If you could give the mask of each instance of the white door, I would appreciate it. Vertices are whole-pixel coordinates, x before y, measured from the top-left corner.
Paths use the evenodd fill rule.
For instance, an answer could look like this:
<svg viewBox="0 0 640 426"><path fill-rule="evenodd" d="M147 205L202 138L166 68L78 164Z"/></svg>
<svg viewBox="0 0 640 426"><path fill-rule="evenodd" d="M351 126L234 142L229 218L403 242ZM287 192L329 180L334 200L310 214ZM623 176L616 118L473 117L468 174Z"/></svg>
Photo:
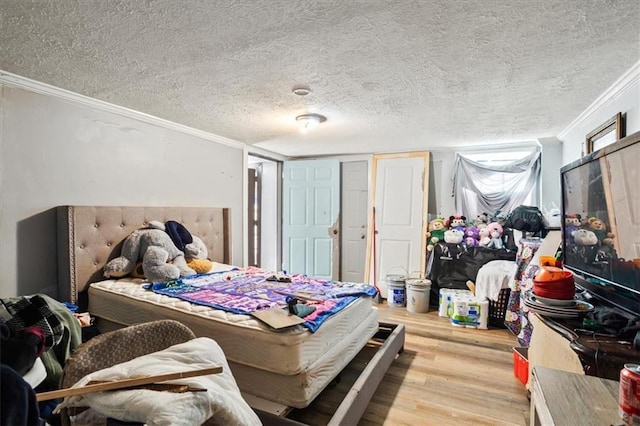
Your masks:
<svg viewBox="0 0 640 426"><path fill-rule="evenodd" d="M355 162L342 162L341 186L342 190L341 199L341 251L340 280L350 282L364 282L367 240L368 202L368 161L357 161Z"/></svg>
<svg viewBox="0 0 640 426"><path fill-rule="evenodd" d="M375 251L371 257L375 263L368 268L375 275L368 277L369 283L375 281L383 297L387 296L387 286L385 280L386 274L399 274L424 273L426 249L425 239L428 192L428 164L429 154L425 152L415 153L374 156L373 164L374 178L375 238Z"/></svg>
<svg viewBox="0 0 640 426"><path fill-rule="evenodd" d="M339 216L340 189L339 160L314 160L312 161L292 161L284 163L283 178L283 269L289 273L300 273L327 279L337 279L338 273L337 269Z"/></svg>

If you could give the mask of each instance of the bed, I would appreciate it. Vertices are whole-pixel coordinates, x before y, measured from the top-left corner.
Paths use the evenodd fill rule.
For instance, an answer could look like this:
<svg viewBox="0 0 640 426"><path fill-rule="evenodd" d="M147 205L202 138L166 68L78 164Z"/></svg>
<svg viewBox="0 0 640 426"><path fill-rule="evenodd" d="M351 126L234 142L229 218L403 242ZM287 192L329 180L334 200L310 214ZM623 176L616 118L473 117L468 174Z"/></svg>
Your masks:
<svg viewBox="0 0 640 426"><path fill-rule="evenodd" d="M150 292L142 288L142 280L132 278L106 279L102 278L102 269L106 262L119 253L119 244L134 230L144 226L151 220L161 221L174 220L182 223L192 234L200 237L207 246L210 258L219 269L230 263L229 209L204 207L129 207L107 206L62 206L58 208L59 298L69 300L87 308L95 318L99 329L105 331L137 323L163 319L176 319L191 328L196 335L214 338L224 350L232 371L243 394L291 407L304 408L328 385L372 337L380 333L376 310L370 298L361 298L330 318L314 333L299 325L277 332L249 315L235 314L200 305L196 305L177 298ZM404 328L388 331L385 336L394 335L394 346L381 350L380 356L386 358L384 372L404 342ZM385 354L386 349L396 353Z"/></svg>

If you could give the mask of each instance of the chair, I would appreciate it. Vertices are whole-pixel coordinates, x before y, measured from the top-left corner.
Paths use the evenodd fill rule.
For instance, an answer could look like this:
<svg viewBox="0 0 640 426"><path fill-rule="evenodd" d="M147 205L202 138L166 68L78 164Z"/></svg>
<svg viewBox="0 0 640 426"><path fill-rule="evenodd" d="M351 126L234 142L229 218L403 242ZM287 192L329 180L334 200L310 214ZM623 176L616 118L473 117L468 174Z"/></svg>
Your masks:
<svg viewBox="0 0 640 426"><path fill-rule="evenodd" d="M65 364L61 381L61 388L69 388L83 377L93 372L113 366L147 354L163 350L171 346L188 341L195 338L194 334L189 328L177 321L171 320L160 320L131 326L99 335L79 346ZM63 425L70 425L70 416L78 413L63 409L61 413L61 418Z"/></svg>

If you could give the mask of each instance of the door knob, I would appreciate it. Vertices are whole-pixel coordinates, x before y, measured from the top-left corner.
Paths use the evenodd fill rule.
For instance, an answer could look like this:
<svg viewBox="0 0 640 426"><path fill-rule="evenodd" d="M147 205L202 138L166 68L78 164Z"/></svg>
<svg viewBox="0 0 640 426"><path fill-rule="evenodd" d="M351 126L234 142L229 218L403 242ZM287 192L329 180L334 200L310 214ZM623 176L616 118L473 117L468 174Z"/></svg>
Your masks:
<svg viewBox="0 0 640 426"><path fill-rule="evenodd" d="M334 236L335 234L336 236L338 232L335 228L333 231Z"/></svg>
<svg viewBox="0 0 640 426"><path fill-rule="evenodd" d="M365 239L365 235L361 235L361 239Z"/></svg>

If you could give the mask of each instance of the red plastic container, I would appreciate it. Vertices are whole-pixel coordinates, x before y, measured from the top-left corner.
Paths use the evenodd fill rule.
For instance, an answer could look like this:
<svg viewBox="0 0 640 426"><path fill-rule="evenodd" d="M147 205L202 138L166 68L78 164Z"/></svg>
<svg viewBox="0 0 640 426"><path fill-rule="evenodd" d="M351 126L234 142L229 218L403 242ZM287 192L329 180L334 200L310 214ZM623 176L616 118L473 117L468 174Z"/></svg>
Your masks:
<svg viewBox="0 0 640 426"><path fill-rule="evenodd" d="M523 385L527 384L529 375L528 352L528 348L524 347L514 347L513 350L514 372L514 376L518 378Z"/></svg>
<svg viewBox="0 0 640 426"><path fill-rule="evenodd" d="M538 296L551 299L566 300L572 300L575 296L575 286L573 274L560 268L549 266L540 268L533 281L533 293Z"/></svg>

